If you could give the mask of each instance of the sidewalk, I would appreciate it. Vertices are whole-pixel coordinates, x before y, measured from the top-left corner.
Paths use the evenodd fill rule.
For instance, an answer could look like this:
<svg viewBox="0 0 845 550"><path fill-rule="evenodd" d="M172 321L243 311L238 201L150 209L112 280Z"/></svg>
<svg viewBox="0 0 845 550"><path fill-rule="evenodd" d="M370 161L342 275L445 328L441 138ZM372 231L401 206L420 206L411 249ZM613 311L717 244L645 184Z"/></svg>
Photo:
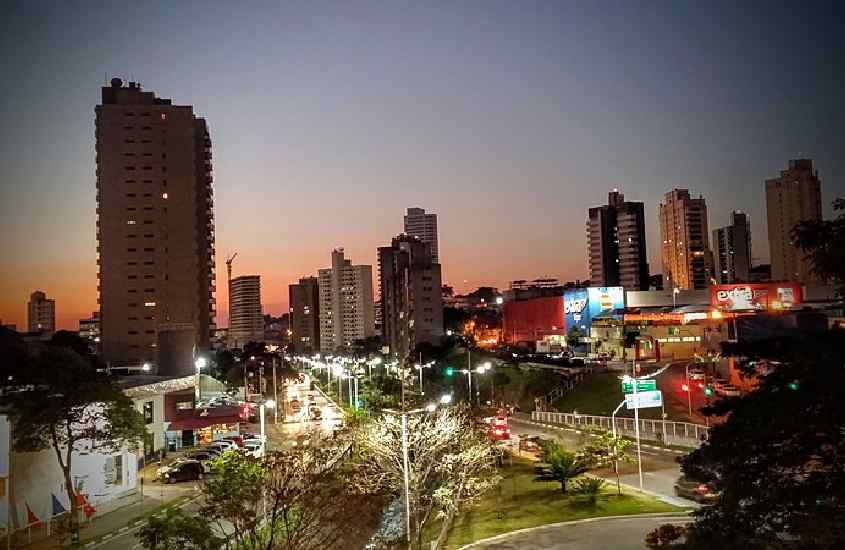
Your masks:
<svg viewBox="0 0 845 550"><path fill-rule="evenodd" d="M165 505L180 503L196 494L193 483L186 483L171 485L153 482L158 464L150 464L139 472L138 493L129 498L127 505L113 511L94 517L89 521L83 521L80 526L80 544L75 548L83 548L90 543L113 534L127 530L131 524L142 521L149 514ZM69 547L68 538L63 542L55 532L47 536L47 525L37 528L33 527L28 534L26 529L17 532L12 539L12 548L25 548L29 550L50 550ZM143 503L141 499L141 480L143 480ZM6 547L0 543L0 548Z"/></svg>

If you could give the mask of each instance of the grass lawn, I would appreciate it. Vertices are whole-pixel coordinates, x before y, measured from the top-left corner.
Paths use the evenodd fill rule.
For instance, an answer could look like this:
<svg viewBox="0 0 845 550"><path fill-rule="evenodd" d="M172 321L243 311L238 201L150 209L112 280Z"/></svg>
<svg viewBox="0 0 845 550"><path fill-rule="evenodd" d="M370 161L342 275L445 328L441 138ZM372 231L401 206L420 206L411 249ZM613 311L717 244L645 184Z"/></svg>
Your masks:
<svg viewBox="0 0 845 550"><path fill-rule="evenodd" d="M570 392L554 403L558 411L569 413L576 409L579 413L602 416L611 416L612 412L624 398L618 373L602 372L597 372L589 375ZM640 418L661 419L661 408L656 408L640 409ZM633 417L633 411L623 407L617 414L618 417Z"/></svg>
<svg viewBox="0 0 845 550"><path fill-rule="evenodd" d="M662 502L647 495L642 495L623 488L623 496L617 496L614 485L607 484L595 505L583 502L577 495L563 495L558 482L534 482L534 463L524 460L514 459L512 466L505 466L501 471L503 479L498 488L492 490L475 506L463 512L454 520L445 548L457 548L468 543L515 530L547 524L593 517L623 515L656 512L675 512L683 509ZM439 531L439 523L434 523L424 532L424 541L431 540Z"/></svg>

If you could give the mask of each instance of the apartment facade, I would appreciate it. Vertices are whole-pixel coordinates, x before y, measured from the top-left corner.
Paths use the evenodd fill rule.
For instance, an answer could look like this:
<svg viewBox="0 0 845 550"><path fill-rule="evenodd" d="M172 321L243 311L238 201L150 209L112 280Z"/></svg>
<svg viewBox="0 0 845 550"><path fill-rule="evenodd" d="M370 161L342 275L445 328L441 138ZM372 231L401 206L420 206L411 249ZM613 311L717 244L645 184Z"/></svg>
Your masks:
<svg viewBox="0 0 845 550"><path fill-rule="evenodd" d="M404 361L420 343L438 344L443 334L443 309L440 265L434 262L427 244L418 238L406 234L393 238L391 246L378 248L378 259L380 296L383 324L383 339L388 346L392 357Z"/></svg>
<svg viewBox="0 0 845 550"><path fill-rule="evenodd" d="M375 320L372 277L372 265L352 265L351 261L345 258L343 248L337 248L332 253L332 267L319 270L318 279L319 291L320 353L331 354L337 350L351 346L354 342L375 335Z"/></svg>
<svg viewBox="0 0 845 550"><path fill-rule="evenodd" d="M250 342L260 342L264 340L264 319L262 311L260 275L246 275L233 278L230 283L229 309L230 313L228 332L229 346L240 348Z"/></svg>
<svg viewBox="0 0 845 550"><path fill-rule="evenodd" d="M715 277L720 284L727 284L737 282L748 282L750 278L750 271L752 266L751 245L751 235L749 219L747 214L739 210L731 211L731 225L713 230L714 271Z"/></svg>
<svg viewBox="0 0 845 550"><path fill-rule="evenodd" d="M158 324L187 323L195 327L195 345L206 350L215 325L214 271L215 265L211 141L205 120L195 116L192 106L180 106L142 90L140 84L113 78L110 86L102 87L102 101L96 108L97 218L101 344L103 360L117 365L156 361Z"/></svg>
<svg viewBox="0 0 845 550"><path fill-rule="evenodd" d="M320 304L319 281L317 277L305 277L299 279L298 283L289 285L289 303L292 335L291 339L296 353L303 354L312 354L320 351Z"/></svg>
<svg viewBox="0 0 845 550"><path fill-rule="evenodd" d="M771 262L772 280L779 281L817 282L817 278L811 272L809 263L804 257L803 253L793 244L792 231L800 221L818 221L822 220L821 183L817 173L813 168L812 159L794 159L789 161L788 169L781 171L779 178L768 179L765 183L768 232Z"/></svg>
<svg viewBox="0 0 845 550"><path fill-rule="evenodd" d="M27 324L28 328L28 332L38 332L48 334L55 332L55 300L47 298L46 294L42 291L36 290L30 296L27 309L28 313Z"/></svg>
<svg viewBox="0 0 845 550"><path fill-rule="evenodd" d="M591 285L596 286L620 286L634 290L648 290L649 274L646 245L644 204L640 202L625 202L623 194L614 189L608 196L608 204L589 209L587 224L588 258Z"/></svg>
<svg viewBox="0 0 845 550"><path fill-rule="evenodd" d="M408 208L404 219L404 233L408 235L416 237L428 245L433 263L439 264L439 247L438 236L437 215L432 213L426 213L425 209L414 207Z"/></svg>
<svg viewBox="0 0 845 550"><path fill-rule="evenodd" d="M662 260L665 288L677 287L682 290L693 289L704 289L711 283L713 268L712 253L709 246L709 238L706 201L703 197L692 198L687 189L675 189L665 194L664 200L659 206L660 233L662 244Z"/></svg>

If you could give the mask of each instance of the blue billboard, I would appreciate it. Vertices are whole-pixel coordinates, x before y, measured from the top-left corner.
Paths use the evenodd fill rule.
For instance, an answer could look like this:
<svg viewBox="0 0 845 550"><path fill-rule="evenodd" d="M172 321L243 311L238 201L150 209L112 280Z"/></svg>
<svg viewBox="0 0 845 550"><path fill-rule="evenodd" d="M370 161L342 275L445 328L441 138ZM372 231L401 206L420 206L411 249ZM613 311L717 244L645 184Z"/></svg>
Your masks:
<svg viewBox="0 0 845 550"><path fill-rule="evenodd" d="M583 335L589 335L590 325L590 313L588 305L589 298L587 289L577 288L578 289L566 290L564 293L564 317L566 330L569 331L573 326L577 326L581 330Z"/></svg>
<svg viewBox="0 0 845 550"><path fill-rule="evenodd" d="M606 316L609 312L612 314L614 310L619 310L618 314L620 315L625 306L624 299L624 291L623 287L588 287L589 317L591 319L603 314Z"/></svg>

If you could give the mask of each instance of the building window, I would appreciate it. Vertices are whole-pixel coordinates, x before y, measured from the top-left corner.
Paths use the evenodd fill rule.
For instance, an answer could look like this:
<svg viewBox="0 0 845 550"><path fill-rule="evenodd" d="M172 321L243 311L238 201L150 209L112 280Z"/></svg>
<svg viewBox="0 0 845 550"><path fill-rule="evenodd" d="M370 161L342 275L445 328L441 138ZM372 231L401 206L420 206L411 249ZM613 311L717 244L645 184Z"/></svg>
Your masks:
<svg viewBox="0 0 845 550"><path fill-rule="evenodd" d="M154 414L153 410L154 402L152 401L148 401L143 403L143 413L145 424L149 424L153 423L154 419Z"/></svg>
<svg viewBox="0 0 845 550"><path fill-rule="evenodd" d="M104 476L105 480L108 485L123 485L123 455L114 455L107 458L104 467Z"/></svg>
<svg viewBox="0 0 845 550"><path fill-rule="evenodd" d="M176 405L176 409L179 410L192 410L194 407L193 401L185 401L181 402L177 402Z"/></svg>

